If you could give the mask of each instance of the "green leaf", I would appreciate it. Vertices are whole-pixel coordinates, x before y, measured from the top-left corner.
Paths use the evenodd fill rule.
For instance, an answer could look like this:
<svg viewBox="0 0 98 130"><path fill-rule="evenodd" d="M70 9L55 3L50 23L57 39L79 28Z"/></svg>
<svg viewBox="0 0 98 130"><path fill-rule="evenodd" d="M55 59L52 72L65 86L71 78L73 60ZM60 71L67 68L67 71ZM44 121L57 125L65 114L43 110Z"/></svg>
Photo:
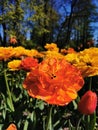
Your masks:
<svg viewBox="0 0 98 130"><path fill-rule="evenodd" d="M23 130L28 130L28 126L29 122L26 120L24 124Z"/></svg>
<svg viewBox="0 0 98 130"><path fill-rule="evenodd" d="M36 122L36 114L34 110L31 115L31 120L32 122Z"/></svg>
<svg viewBox="0 0 98 130"><path fill-rule="evenodd" d="M10 99L8 97L7 100L7 104L12 112L13 110L14 112L14 108L12 103Z"/></svg>
<svg viewBox="0 0 98 130"><path fill-rule="evenodd" d="M7 118L6 117L6 111L4 109L2 112L3 119Z"/></svg>

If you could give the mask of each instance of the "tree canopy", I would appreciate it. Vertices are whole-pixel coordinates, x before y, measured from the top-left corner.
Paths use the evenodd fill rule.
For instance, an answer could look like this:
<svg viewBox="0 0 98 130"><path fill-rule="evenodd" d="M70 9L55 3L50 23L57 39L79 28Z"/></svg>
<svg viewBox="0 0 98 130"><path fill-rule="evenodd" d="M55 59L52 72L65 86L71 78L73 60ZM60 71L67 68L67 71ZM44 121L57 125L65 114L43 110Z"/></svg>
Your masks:
<svg viewBox="0 0 98 130"><path fill-rule="evenodd" d="M1 0L0 3L0 27L2 28L0 34L0 42L1 46L5 46L9 45L9 38L14 35L17 39L19 45L27 46L32 47L40 46L42 47L47 43L56 42L57 44L60 48L65 47L69 47L69 46L73 47L78 50L80 47L80 50L86 47L88 47L88 42L93 42L94 32L93 24L92 23L96 22L98 13L97 8L95 4L92 0L84 1L86 0L61 0L63 1L57 0L59 1L53 0L4 0L6 1Z"/></svg>

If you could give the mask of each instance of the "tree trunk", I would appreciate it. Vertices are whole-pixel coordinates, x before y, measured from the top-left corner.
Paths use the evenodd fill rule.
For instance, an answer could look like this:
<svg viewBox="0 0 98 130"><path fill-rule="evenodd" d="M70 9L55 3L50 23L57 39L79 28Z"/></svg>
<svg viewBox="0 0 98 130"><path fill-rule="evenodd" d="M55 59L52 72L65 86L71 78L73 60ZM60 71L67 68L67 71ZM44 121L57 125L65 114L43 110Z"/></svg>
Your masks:
<svg viewBox="0 0 98 130"><path fill-rule="evenodd" d="M71 9L71 11L69 16L67 29L66 40L65 42L67 46L69 44L70 36L72 27L73 19L73 15L72 17L73 13L73 10L77 2L77 0L72 0Z"/></svg>

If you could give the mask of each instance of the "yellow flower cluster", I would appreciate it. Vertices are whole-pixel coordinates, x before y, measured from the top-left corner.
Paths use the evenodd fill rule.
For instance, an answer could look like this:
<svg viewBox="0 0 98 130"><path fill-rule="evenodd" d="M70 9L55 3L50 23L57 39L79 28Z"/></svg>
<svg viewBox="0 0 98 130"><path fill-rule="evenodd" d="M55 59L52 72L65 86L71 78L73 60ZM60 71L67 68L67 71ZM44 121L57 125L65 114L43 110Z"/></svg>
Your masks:
<svg viewBox="0 0 98 130"><path fill-rule="evenodd" d="M59 49L55 43L48 44L48 43L45 45L45 49L47 49L47 51L43 52L44 56L44 58L52 58L50 57L55 58L62 59L63 57L63 56L60 52L59 54Z"/></svg>
<svg viewBox="0 0 98 130"><path fill-rule="evenodd" d="M59 49L55 43L51 43L51 44L46 43L45 48L46 49L49 51L53 51L58 52L59 50Z"/></svg>
<svg viewBox="0 0 98 130"><path fill-rule="evenodd" d="M32 49L30 50L20 46L16 47L0 47L0 60L2 60L6 61L12 58L18 58L19 60L14 60L9 62L11 63L8 63L8 68L10 68L12 70L18 70L20 62L19 59L20 60L24 58L25 57L33 57L46 59L49 58L54 58L61 59L65 58L66 62L67 61L78 68L81 72L83 77L88 77L98 75L98 48L94 47L89 48L79 52L71 51L71 54L70 51L64 49L64 52L68 52L64 54L57 46L55 43L48 44L48 42L45 46L45 49L47 49L47 51L38 52L36 49ZM71 47L70 49L72 50Z"/></svg>
<svg viewBox="0 0 98 130"><path fill-rule="evenodd" d="M4 61L9 59L10 58L14 56L13 48L11 47L0 47L0 60L4 60Z"/></svg>
<svg viewBox="0 0 98 130"><path fill-rule="evenodd" d="M43 55L36 50L34 49L29 50L24 48L25 47L18 46L20 47L0 47L0 60L4 60L4 61L8 60L12 58L21 58L23 56L36 57L42 57Z"/></svg>
<svg viewBox="0 0 98 130"><path fill-rule="evenodd" d="M91 47L93 48L85 49L84 50L77 53L74 53L66 55L65 58L66 60L75 66L79 69L80 69L81 73L82 73L83 77L88 77L98 75L98 48L95 47Z"/></svg>
<svg viewBox="0 0 98 130"><path fill-rule="evenodd" d="M15 70L19 70L20 68L21 60L13 60L8 63L8 68L13 71Z"/></svg>

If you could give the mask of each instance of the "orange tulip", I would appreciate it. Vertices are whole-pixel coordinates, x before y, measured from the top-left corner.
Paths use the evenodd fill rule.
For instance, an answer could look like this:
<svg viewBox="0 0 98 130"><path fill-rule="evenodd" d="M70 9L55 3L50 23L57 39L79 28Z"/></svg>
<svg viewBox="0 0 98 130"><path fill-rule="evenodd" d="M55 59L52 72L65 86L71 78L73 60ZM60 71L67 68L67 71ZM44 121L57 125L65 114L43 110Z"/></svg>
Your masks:
<svg viewBox="0 0 98 130"><path fill-rule="evenodd" d="M11 123L6 130L17 130L16 125L12 123Z"/></svg>
<svg viewBox="0 0 98 130"><path fill-rule="evenodd" d="M63 59L64 60L59 60L54 58L51 58L44 60L39 64L37 68L33 69L27 76L23 83L23 87L28 91L28 93L31 97L41 99L45 101L50 104L61 105L66 105L73 100L76 99L77 95L77 91L79 91L82 87L84 83L84 81L81 75L79 70L75 67L70 64Z"/></svg>
<svg viewBox="0 0 98 130"><path fill-rule="evenodd" d="M86 92L82 97L78 105L78 109L81 113L86 115L93 114L96 108L97 104L97 97L96 93L91 91L92 90L90 90Z"/></svg>

